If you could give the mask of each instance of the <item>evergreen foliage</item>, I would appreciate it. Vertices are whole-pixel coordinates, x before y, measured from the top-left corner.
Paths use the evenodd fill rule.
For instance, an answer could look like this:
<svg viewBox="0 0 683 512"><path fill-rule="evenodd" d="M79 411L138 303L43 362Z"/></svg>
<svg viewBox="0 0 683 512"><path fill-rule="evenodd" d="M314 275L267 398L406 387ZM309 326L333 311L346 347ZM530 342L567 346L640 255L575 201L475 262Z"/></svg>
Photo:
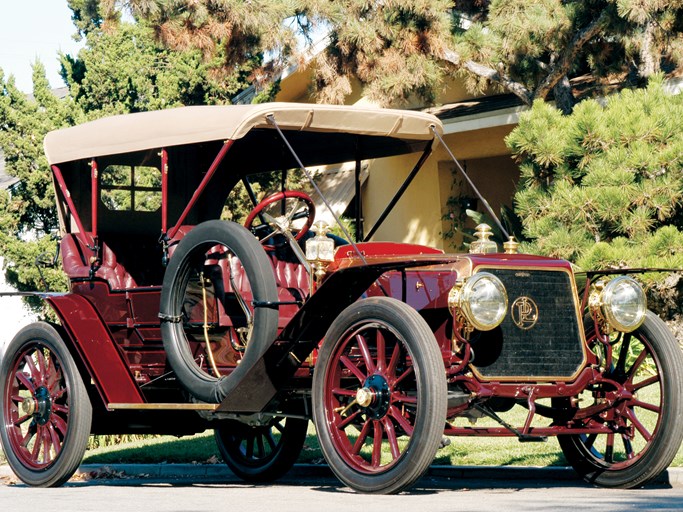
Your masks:
<svg viewBox="0 0 683 512"><path fill-rule="evenodd" d="M515 197L516 210L524 221L524 233L531 241L524 249L531 252L569 259L585 269L599 269L622 266L683 268L683 126L680 122L683 111L683 96L666 93L661 75L654 75L646 89L628 90L611 96L603 103L593 100L581 102L570 116L563 116L555 107L540 101L535 102L532 109L523 115L518 126L507 138L507 143L521 163L521 179Z"/></svg>
<svg viewBox="0 0 683 512"><path fill-rule="evenodd" d="M54 253L55 244L50 235L56 233L58 226L51 175L43 150L42 141L45 134L52 129L74 124L76 111L72 99L59 100L52 94L42 64L35 63L33 75L33 99L27 98L25 94L17 89L12 77L5 79L0 70L0 146L3 150L7 173L21 180L12 189L11 195L5 190L0 195L0 252L5 258L7 281L20 290L44 289L39 272L34 263L37 256L45 251ZM46 268L43 272L50 290L64 289L66 283L61 272Z"/></svg>
<svg viewBox="0 0 683 512"><path fill-rule="evenodd" d="M241 68L257 86L264 86L297 56L297 36L309 42L316 26L329 35L327 48L313 59L314 91L320 102L341 103L354 92L354 84L361 84L364 94L380 104L435 103L439 91L454 76L462 77L471 93L503 91L517 95L525 105L552 95L565 114L571 111L576 100L571 79L590 76L594 94L604 94L602 87L615 82L641 85L649 76L660 71L669 72L679 67L683 58L683 0L462 0L385 0L377 3L364 0L153 0L100 0L102 16L92 16L92 7L99 0L69 0L80 7L73 19L83 29L117 22L123 11L152 26L159 41L173 50L199 49L212 66L213 77L222 80Z"/></svg>

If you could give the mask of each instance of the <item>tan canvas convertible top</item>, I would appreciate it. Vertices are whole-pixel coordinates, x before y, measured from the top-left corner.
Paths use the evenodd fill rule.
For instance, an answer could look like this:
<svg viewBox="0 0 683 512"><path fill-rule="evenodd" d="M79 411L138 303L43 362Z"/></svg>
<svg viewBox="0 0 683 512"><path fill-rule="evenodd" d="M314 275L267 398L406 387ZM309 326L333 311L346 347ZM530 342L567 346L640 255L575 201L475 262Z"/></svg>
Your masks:
<svg viewBox="0 0 683 512"><path fill-rule="evenodd" d="M76 160L214 140L233 140L243 138L251 129L272 127L267 120L267 116L272 114L280 127L285 130L297 130L317 132L344 132L375 136L389 136L402 139L428 140L433 138L432 126L441 134L443 130L441 122L432 115L419 112L364 107L286 103L268 103L252 105L213 106L195 106L109 117L48 133L43 144L48 161L52 165Z"/></svg>

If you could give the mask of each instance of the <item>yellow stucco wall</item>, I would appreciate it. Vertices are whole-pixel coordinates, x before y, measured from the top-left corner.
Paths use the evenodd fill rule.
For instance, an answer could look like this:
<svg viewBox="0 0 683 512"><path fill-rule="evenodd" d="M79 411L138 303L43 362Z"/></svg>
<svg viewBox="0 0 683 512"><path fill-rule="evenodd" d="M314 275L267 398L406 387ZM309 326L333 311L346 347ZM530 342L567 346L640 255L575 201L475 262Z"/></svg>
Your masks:
<svg viewBox="0 0 683 512"><path fill-rule="evenodd" d="M441 229L441 218L439 193L438 180L438 166L436 160L430 159L420 171L394 209L373 237L374 240L414 243L440 247ZM416 163L419 155L411 155L391 158L372 162L369 174L363 189L363 206L365 233L368 233Z"/></svg>
<svg viewBox="0 0 683 512"><path fill-rule="evenodd" d="M449 228L449 222L443 219L447 212L445 204L451 195L462 194L473 197L473 192L453 186L459 175L454 174L455 166L443 147L437 147L392 212L372 239L422 244L450 251L454 250L459 240L454 243L444 239L443 235ZM502 204L511 205L510 200L520 173L504 144L504 138L513 126L507 126L448 135L445 140L451 150L466 168L471 179L497 213ZM366 233L371 229L387 204L409 174L417 160L418 155L408 155L372 162L368 179L363 190L364 225Z"/></svg>

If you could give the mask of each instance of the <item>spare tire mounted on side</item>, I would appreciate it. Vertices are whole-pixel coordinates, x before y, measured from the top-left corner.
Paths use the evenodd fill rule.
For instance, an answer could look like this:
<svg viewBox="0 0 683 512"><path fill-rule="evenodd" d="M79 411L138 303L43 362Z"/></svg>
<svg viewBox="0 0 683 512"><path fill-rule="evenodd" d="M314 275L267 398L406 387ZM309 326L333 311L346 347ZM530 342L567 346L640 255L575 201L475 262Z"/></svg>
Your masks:
<svg viewBox="0 0 683 512"><path fill-rule="evenodd" d="M211 220L198 225L179 242L164 276L160 305L161 330L163 342L169 363L184 388L197 399L210 403L219 403L227 396L253 364L257 362L276 337L278 314L277 309L262 307L253 308L253 326L246 350L240 364L229 376L218 376L208 373L197 364L189 346L183 319L183 303L192 271L203 268L207 252L220 245L240 260L249 283L254 302L277 302L277 289L272 266L262 246L248 230L236 223L217 220Z"/></svg>

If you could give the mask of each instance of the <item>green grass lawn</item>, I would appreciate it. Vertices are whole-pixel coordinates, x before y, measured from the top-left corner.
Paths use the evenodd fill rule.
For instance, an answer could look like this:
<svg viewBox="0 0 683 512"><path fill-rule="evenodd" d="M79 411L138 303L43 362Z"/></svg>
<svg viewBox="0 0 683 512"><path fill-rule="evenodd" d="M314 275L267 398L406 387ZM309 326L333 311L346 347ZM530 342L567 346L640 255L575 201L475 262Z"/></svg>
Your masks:
<svg viewBox="0 0 683 512"><path fill-rule="evenodd" d="M494 465L549 466L565 466L566 462L555 438L550 438L544 443L521 443L513 438L451 438L451 444L438 452L433 464L442 465ZM83 462L101 464L132 463L214 463L221 462L211 431L200 434L179 438L168 436L151 437L136 441L88 450L85 455ZM299 459L301 463L324 463L315 434L310 431L307 440ZM683 466L683 449L680 449L671 466ZM4 463L4 456L0 451L0 461Z"/></svg>
<svg viewBox="0 0 683 512"><path fill-rule="evenodd" d="M434 461L436 465L477 465L563 466L567 465L556 438L550 438L545 443L521 443L514 438L450 437L451 444L439 450ZM84 463L112 464L119 463L213 463L222 462L211 431L182 438L163 436L90 450L85 454ZM299 463L325 463L314 430L310 428L306 443L299 458ZM683 449L680 449L671 466L683 466Z"/></svg>

